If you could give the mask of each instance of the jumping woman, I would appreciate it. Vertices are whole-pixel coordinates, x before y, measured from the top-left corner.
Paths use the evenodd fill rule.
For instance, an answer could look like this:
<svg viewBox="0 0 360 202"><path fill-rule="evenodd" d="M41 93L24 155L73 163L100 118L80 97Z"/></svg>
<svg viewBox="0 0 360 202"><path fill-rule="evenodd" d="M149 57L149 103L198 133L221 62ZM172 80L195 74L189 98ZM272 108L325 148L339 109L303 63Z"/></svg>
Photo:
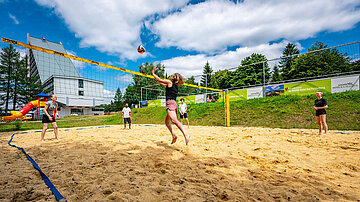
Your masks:
<svg viewBox="0 0 360 202"><path fill-rule="evenodd" d="M322 98L322 95L323 93L319 91L320 92L316 92L317 101L316 99L315 101L315 105L313 108L315 111L316 109L316 118L319 128L319 135L321 135L322 131L322 125L324 128L325 134L323 135L327 135L328 125L327 127L326 120L326 111L325 109L329 108L328 107L326 99Z"/></svg>
<svg viewBox="0 0 360 202"><path fill-rule="evenodd" d="M56 122L56 118L59 118L59 116L57 112L58 105L57 102L56 104L57 96L53 94L51 95L50 96L50 101L46 102L46 104L44 108L44 114L42 120L43 125L43 129L41 135L41 140L43 143L44 139L45 133L48 127L48 123L51 123L54 129L55 137L58 141L59 140L58 135L58 128Z"/></svg>
<svg viewBox="0 0 360 202"><path fill-rule="evenodd" d="M179 73L175 73L170 77L170 81L161 79L155 74L155 65L152 70L152 74L155 80L162 85L166 87L166 106L167 114L165 120L165 124L171 133L172 135L172 140L171 144L175 143L177 139L177 137L171 124L170 125L170 121L174 124L180 129L183 134L185 138L186 145L188 145L189 139L190 139L190 135L186 133L186 132L183 125L177 120L177 114L176 116L178 106L176 100L178 93L178 85L182 85L184 82L183 78Z"/></svg>

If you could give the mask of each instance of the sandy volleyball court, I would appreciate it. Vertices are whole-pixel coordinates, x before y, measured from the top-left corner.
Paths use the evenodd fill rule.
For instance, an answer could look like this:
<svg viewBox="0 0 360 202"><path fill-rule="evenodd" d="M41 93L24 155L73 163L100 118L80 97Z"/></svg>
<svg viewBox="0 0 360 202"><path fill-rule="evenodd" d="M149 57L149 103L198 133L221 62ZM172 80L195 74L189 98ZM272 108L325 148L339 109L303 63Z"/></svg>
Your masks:
<svg viewBox="0 0 360 202"><path fill-rule="evenodd" d="M227 200L232 201L320 201L355 201L360 200L360 132L349 132L342 134L332 130L328 136L316 136L316 130L296 129L289 130L275 129L231 127L194 127L189 130L192 135L189 146L185 146L184 139L177 130L179 137L176 145L170 145L171 137L165 126L155 126L135 125L132 130L121 130L122 126L94 127L86 129L60 129L60 141L53 140L53 132L47 132L45 144L40 142L40 132L15 135L13 143L25 149L35 160L64 197L69 201L211 201ZM0 201L22 201L26 200L41 201L55 201L55 198L43 182L39 174L20 151L7 145L11 133L1 133L0 138L0 172Z"/></svg>

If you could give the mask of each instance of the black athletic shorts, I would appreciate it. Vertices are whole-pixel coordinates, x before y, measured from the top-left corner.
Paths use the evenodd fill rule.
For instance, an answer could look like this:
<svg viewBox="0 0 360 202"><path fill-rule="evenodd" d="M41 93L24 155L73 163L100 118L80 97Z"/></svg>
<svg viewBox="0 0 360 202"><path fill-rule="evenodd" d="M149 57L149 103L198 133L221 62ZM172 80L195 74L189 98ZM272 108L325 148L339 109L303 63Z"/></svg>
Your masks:
<svg viewBox="0 0 360 202"><path fill-rule="evenodd" d="M131 123L131 118L124 118L124 124L129 123Z"/></svg>
<svg viewBox="0 0 360 202"><path fill-rule="evenodd" d="M316 116L318 116L326 114L326 113L325 109L319 109L317 110L316 111Z"/></svg>
<svg viewBox="0 0 360 202"><path fill-rule="evenodd" d="M52 117L52 121L50 120L48 116L44 114L42 118L42 123L49 123L56 122L55 117L51 116Z"/></svg>
<svg viewBox="0 0 360 202"><path fill-rule="evenodd" d="M184 115L181 115L181 112L180 114L180 118L187 118L187 113L185 111Z"/></svg>

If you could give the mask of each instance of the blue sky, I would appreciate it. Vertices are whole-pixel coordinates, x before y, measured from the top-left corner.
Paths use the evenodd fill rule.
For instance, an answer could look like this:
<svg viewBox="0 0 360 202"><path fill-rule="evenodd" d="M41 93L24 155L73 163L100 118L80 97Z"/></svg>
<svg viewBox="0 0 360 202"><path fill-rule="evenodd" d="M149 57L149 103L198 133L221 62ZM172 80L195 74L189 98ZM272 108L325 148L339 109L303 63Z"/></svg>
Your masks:
<svg viewBox="0 0 360 202"><path fill-rule="evenodd" d="M253 52L265 54L268 59L279 57L283 49L288 42L295 43L303 53L317 40L331 46L360 40L360 0L318 0L314 1L304 0L291 1L269 0L234 1L222 0L197 1L179 0L138 0L134 1L120 0L94 1L90 4L88 0L0 0L0 36L20 41L26 43L26 34L36 37L44 37L48 40L56 42L61 41L69 52L78 56L137 71L138 65L147 61L164 64L168 73L180 72L187 77L201 74L203 67L208 60L214 70L236 67L244 57L248 56ZM135 50L139 44L144 44L147 52L141 55ZM6 45L1 42L1 48Z"/></svg>

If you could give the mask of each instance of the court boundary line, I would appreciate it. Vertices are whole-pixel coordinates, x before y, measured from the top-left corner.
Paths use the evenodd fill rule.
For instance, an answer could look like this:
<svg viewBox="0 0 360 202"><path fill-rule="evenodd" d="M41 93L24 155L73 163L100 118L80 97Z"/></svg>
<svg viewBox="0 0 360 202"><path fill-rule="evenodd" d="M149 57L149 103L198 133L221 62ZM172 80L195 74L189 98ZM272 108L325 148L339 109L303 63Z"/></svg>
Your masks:
<svg viewBox="0 0 360 202"><path fill-rule="evenodd" d="M16 133L13 133L8 143L9 146L17 148L17 149L22 151L26 156L27 158L32 164L35 169L38 170L44 182L53 194L55 197L57 201L63 202L67 202L67 201L64 196L61 195L61 194L56 188L47 176L41 169L37 163L33 159L30 155L28 155L24 149L13 144L11 144L12 141Z"/></svg>

